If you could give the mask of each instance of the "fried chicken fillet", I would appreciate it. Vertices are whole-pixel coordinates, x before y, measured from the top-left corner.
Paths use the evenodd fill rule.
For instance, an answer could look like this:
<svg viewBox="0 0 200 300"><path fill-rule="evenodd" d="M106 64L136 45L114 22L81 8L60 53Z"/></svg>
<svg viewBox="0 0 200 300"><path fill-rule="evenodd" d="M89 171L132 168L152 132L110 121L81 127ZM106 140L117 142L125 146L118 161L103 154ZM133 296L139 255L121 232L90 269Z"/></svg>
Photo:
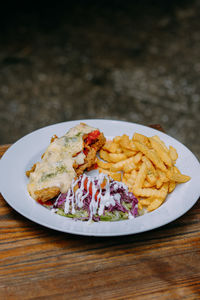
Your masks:
<svg viewBox="0 0 200 300"><path fill-rule="evenodd" d="M25 173L29 178L29 182L27 187L30 195L37 201L44 203L49 200L59 195L59 193L67 193L73 179L79 176L86 170L90 170L94 165L97 151L104 145L106 139L103 134L99 130L81 122L80 124L72 128L63 136L59 138L56 136L53 137L50 144L42 156L41 161L34 164L32 168Z"/></svg>

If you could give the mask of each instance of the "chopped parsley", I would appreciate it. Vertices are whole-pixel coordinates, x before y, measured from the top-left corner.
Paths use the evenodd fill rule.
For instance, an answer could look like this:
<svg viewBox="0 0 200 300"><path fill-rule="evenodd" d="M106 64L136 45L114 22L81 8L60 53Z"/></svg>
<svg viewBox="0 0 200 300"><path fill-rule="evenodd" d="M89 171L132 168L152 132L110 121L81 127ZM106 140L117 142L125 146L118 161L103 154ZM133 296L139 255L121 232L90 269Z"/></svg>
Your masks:
<svg viewBox="0 0 200 300"><path fill-rule="evenodd" d="M61 173L67 172L67 170L65 166L63 165L62 165L58 167L57 166L55 172L49 173L46 174L46 173L42 175L41 180L42 181L44 181L54 177L58 174L63 174Z"/></svg>

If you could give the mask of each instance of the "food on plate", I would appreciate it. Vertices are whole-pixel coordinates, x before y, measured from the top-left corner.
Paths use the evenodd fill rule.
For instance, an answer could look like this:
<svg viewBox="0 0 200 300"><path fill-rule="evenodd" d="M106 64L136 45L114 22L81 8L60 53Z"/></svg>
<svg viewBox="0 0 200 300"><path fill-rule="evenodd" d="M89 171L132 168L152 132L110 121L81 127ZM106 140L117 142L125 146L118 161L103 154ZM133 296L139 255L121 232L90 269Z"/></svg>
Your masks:
<svg viewBox="0 0 200 300"><path fill-rule="evenodd" d="M63 136L59 138L55 135L52 137L50 145L42 156L41 161L36 163L26 173L30 179L28 185L28 191L33 198L40 203L46 206L53 206L53 208L58 214L82 220L92 220L96 221L101 220L115 220L126 219L132 216L137 216L136 210L141 214L155 210L164 202L168 194L174 190L177 184L186 182L190 180L189 176L182 174L175 164L178 158L178 154L175 148L171 145L168 147L157 135L149 137L139 133L134 133L131 139L127 134L115 137L111 140L106 140L103 133L96 128L95 128L82 123L72 128ZM90 177L83 173L95 167L96 165L99 172L97 176Z"/></svg>
<svg viewBox="0 0 200 300"><path fill-rule="evenodd" d="M25 174L29 177L28 190L32 198L40 202L45 202L59 195L58 194L67 192L74 178L82 174L85 170L89 170L94 165L97 151L102 147L105 142L105 136L97 129L81 122L80 124L70 129L66 134L59 138L56 136L53 137L50 144L42 156L41 161L38 162Z"/></svg>
<svg viewBox="0 0 200 300"><path fill-rule="evenodd" d="M77 220L102 221L115 221L127 219L135 217L138 213L137 208L137 200L133 193L129 192L127 186L121 182L113 180L108 176L102 173L94 177L88 176L84 174L73 180L71 185L67 193L61 193L56 200L52 207L53 211L60 215L77 219Z"/></svg>
<svg viewBox="0 0 200 300"><path fill-rule="evenodd" d="M165 200L168 194L172 192L178 183L183 183L190 180L190 176L182 174L176 166L175 166L178 155L176 149L172 146L167 147L165 144L157 135L149 137L139 133L134 133L132 138L125 134L121 136L117 136L111 140L106 141L99 153L100 159L97 159L97 163L99 171L109 175L113 178L117 178L127 185L129 189L138 199L138 207L140 212L148 211L152 211L158 208Z"/></svg>

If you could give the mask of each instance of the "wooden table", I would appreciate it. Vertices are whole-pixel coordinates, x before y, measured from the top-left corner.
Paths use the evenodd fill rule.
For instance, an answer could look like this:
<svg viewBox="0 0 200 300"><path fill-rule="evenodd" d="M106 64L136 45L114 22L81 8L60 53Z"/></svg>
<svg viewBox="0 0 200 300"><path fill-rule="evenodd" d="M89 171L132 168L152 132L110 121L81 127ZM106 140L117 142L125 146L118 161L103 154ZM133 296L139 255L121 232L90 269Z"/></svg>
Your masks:
<svg viewBox="0 0 200 300"><path fill-rule="evenodd" d="M0 299L135 299L200 299L200 201L189 211L183 216L177 220L160 228L144 233L127 236L107 238L98 238L72 235L51 230L34 223L13 210L0 194ZM10 145L0 146L0 158Z"/></svg>

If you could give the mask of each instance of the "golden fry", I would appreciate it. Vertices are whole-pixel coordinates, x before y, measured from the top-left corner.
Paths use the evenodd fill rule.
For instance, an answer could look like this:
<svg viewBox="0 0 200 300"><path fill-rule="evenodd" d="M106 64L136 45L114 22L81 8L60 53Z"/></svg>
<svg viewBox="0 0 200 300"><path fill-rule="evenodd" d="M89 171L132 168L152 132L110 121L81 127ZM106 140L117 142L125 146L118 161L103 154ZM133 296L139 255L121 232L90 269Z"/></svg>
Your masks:
<svg viewBox="0 0 200 300"><path fill-rule="evenodd" d="M132 157L132 156L136 155L137 152L135 151L130 150L123 148L121 148L122 152L128 157Z"/></svg>
<svg viewBox="0 0 200 300"><path fill-rule="evenodd" d="M173 166L173 170L175 174L176 173L181 174L180 170L175 166Z"/></svg>
<svg viewBox="0 0 200 300"><path fill-rule="evenodd" d="M151 203L149 199L144 199L139 201L141 205L146 206L150 205L150 203Z"/></svg>
<svg viewBox="0 0 200 300"><path fill-rule="evenodd" d="M158 208L159 206L160 208L160 206L163 202L163 200L161 199L155 199L147 208L148 211L150 212Z"/></svg>
<svg viewBox="0 0 200 300"><path fill-rule="evenodd" d="M129 158L125 159L111 165L110 170L114 172L117 171L122 171L124 166L125 165L131 163L133 163L133 158Z"/></svg>
<svg viewBox="0 0 200 300"><path fill-rule="evenodd" d="M126 159L127 158L125 154L121 153L109 153L109 157L110 161L115 163Z"/></svg>
<svg viewBox="0 0 200 300"><path fill-rule="evenodd" d="M138 174L136 170L134 169L131 173L129 178L128 181L129 185L132 186L133 186L137 177L137 173Z"/></svg>
<svg viewBox="0 0 200 300"><path fill-rule="evenodd" d="M145 163L143 162L142 166L141 167L138 172L133 188L133 190L138 189L140 189L142 186L146 177L147 172L147 168Z"/></svg>
<svg viewBox="0 0 200 300"><path fill-rule="evenodd" d="M142 210L142 205L139 201L138 205L138 209L141 210Z"/></svg>
<svg viewBox="0 0 200 300"><path fill-rule="evenodd" d="M123 176L121 181L129 188L128 184L127 179Z"/></svg>
<svg viewBox="0 0 200 300"><path fill-rule="evenodd" d="M121 181L121 173L113 172L103 169L100 168L98 169L100 173L103 173L108 175L113 179L117 181Z"/></svg>
<svg viewBox="0 0 200 300"><path fill-rule="evenodd" d="M159 189L160 189L163 183L162 179L161 178L158 178L157 182L156 180L156 188Z"/></svg>
<svg viewBox="0 0 200 300"><path fill-rule="evenodd" d="M121 141L121 136L116 136L113 138L113 142L118 143Z"/></svg>
<svg viewBox="0 0 200 300"><path fill-rule="evenodd" d="M157 179L157 175L156 171L150 170L148 170L147 175L147 180L151 185L152 183L152 185L156 183Z"/></svg>
<svg viewBox="0 0 200 300"><path fill-rule="evenodd" d="M142 143L143 144L144 144L149 147L150 145L149 138L144 135L138 133L134 133L134 134L132 138L133 141L138 141Z"/></svg>
<svg viewBox="0 0 200 300"><path fill-rule="evenodd" d="M144 189L145 188L149 188L154 186L154 182L153 184L146 180L145 180L143 184Z"/></svg>
<svg viewBox="0 0 200 300"><path fill-rule="evenodd" d="M98 158L97 158L96 162L98 166L99 167L105 169L110 169L110 168L112 164L113 163L107 162L105 162L101 160Z"/></svg>
<svg viewBox="0 0 200 300"><path fill-rule="evenodd" d="M133 160L135 164L137 164L141 161L142 157L142 153L140 152L138 152L134 157L133 155Z"/></svg>
<svg viewBox="0 0 200 300"><path fill-rule="evenodd" d="M168 170L166 168L166 167L159 157L154 149L150 149L145 145L137 141L134 142L137 148L152 161L155 166L164 171Z"/></svg>
<svg viewBox="0 0 200 300"><path fill-rule="evenodd" d="M162 181L163 182L168 182L169 180L169 179L166 174L167 173L160 170L156 171L158 172L159 177Z"/></svg>
<svg viewBox="0 0 200 300"><path fill-rule="evenodd" d="M154 197L163 199L167 196L168 188L168 184L166 183L164 183L162 187L158 190L154 188L146 188L134 189L134 191L135 195L143 197Z"/></svg>
<svg viewBox="0 0 200 300"><path fill-rule="evenodd" d="M178 183L184 183L190 180L191 178L190 176L182 174L176 173L174 173L170 175L170 181L174 181Z"/></svg>
<svg viewBox="0 0 200 300"><path fill-rule="evenodd" d="M142 159L142 161L146 163L148 169L147 176L147 181L152 185L156 183L157 179L158 175L157 177L157 173L155 169L155 168L150 160L145 156L143 156Z"/></svg>
<svg viewBox="0 0 200 300"><path fill-rule="evenodd" d="M102 149L112 153L119 153L119 151L122 152L122 151L117 143L116 143L112 141L106 141L106 142L102 148Z"/></svg>
<svg viewBox="0 0 200 300"><path fill-rule="evenodd" d="M128 162L124 163L123 170L125 173L130 173L133 169L137 168L136 167L135 163L131 160L132 161L126 161Z"/></svg>
<svg viewBox="0 0 200 300"><path fill-rule="evenodd" d="M162 145L166 152L168 152L168 149L164 142L156 135L151 137L154 139Z"/></svg>
<svg viewBox="0 0 200 300"><path fill-rule="evenodd" d="M129 150L135 151L137 150L132 140L130 140L128 136L124 134L121 138L120 142L119 142L121 147Z"/></svg>
<svg viewBox="0 0 200 300"><path fill-rule="evenodd" d="M106 151L102 149L99 151L99 154L100 158L101 158L106 161L108 162L112 162L109 156L109 153Z"/></svg>
<svg viewBox="0 0 200 300"><path fill-rule="evenodd" d="M172 165L172 161L168 153L164 148L161 143L160 143L154 139L153 138L149 138L152 148L155 150L160 158L167 166L171 167Z"/></svg>
<svg viewBox="0 0 200 300"><path fill-rule="evenodd" d="M169 154L173 162L175 163L178 157L178 154L175 148L171 146L169 146Z"/></svg>
<svg viewBox="0 0 200 300"><path fill-rule="evenodd" d="M175 189L176 185L175 181L170 181L169 184L168 192L170 193Z"/></svg>
<svg viewBox="0 0 200 300"><path fill-rule="evenodd" d="M130 178L131 174L129 173L123 173L123 177L127 180Z"/></svg>
<svg viewBox="0 0 200 300"><path fill-rule="evenodd" d="M154 171L155 173L155 168L150 160L145 156L143 156L142 159L142 161L146 163L148 169Z"/></svg>

